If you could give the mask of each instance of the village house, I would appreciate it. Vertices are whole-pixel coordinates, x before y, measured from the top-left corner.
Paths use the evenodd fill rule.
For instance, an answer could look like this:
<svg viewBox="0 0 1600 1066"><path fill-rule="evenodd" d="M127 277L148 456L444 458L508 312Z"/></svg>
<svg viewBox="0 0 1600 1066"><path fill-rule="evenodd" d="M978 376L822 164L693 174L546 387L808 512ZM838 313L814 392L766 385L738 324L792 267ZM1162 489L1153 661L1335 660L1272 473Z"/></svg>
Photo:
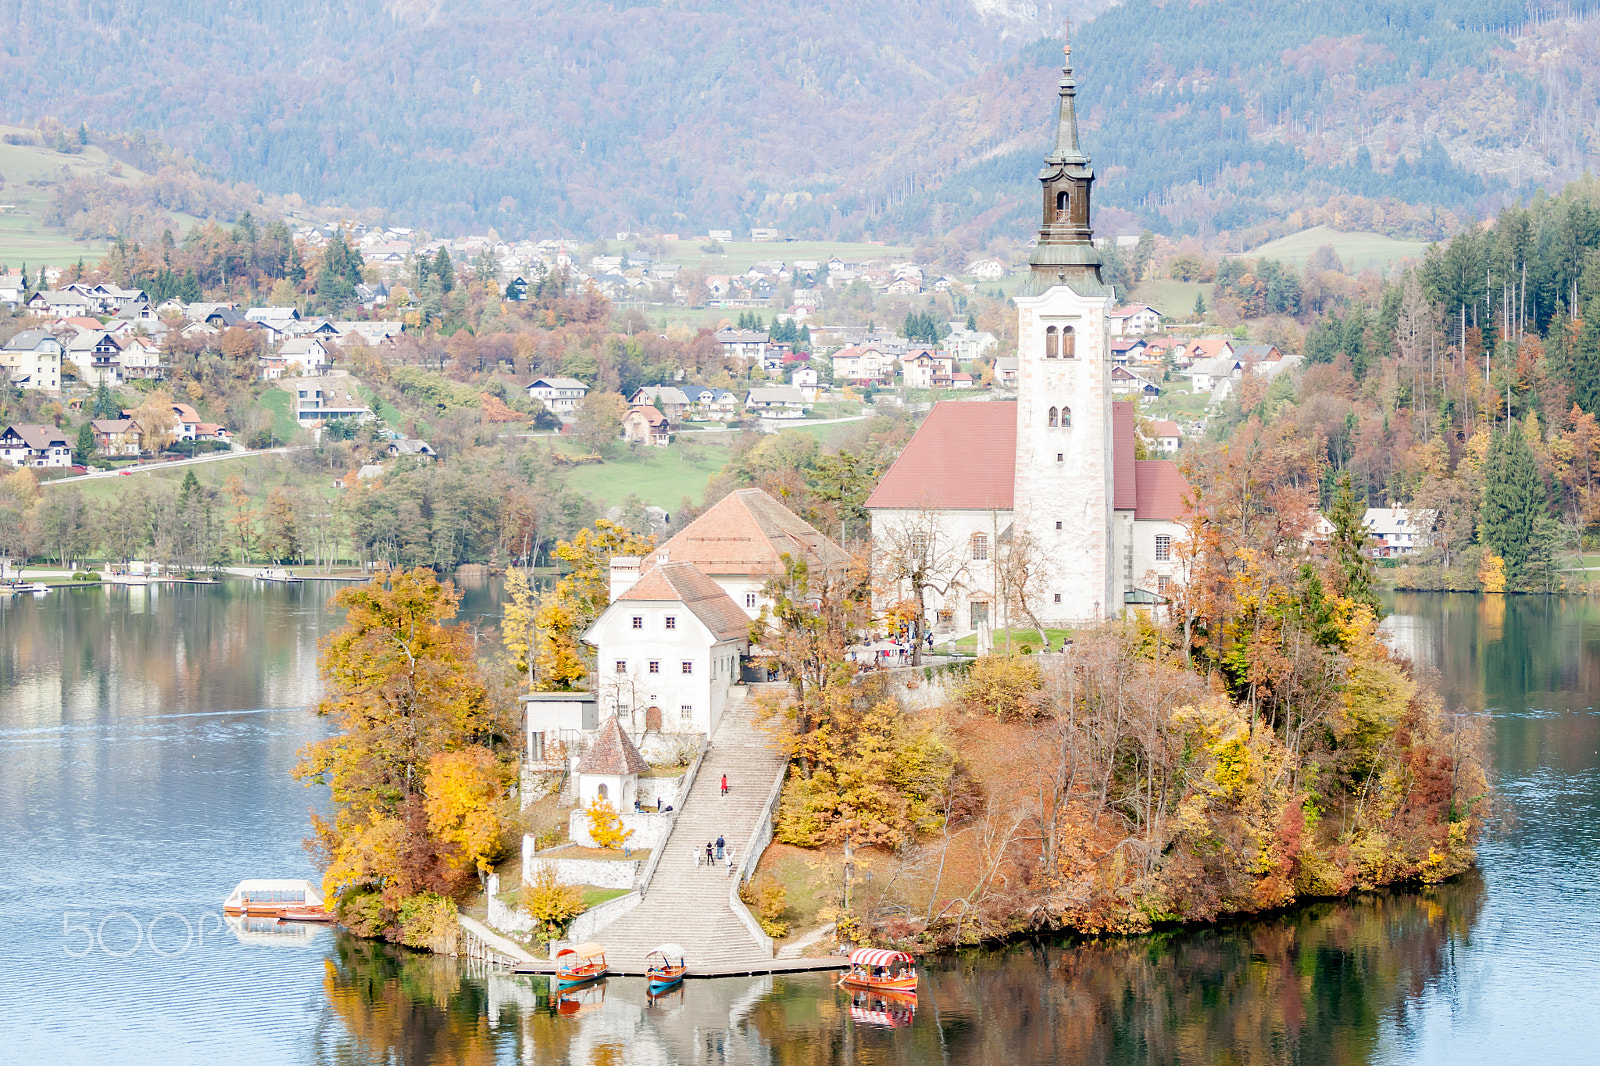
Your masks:
<svg viewBox="0 0 1600 1066"><path fill-rule="evenodd" d="M667 562L656 565L614 596L611 603L584 634L584 641L595 648L598 669L595 686L601 715L618 716L633 734L662 732L710 734L714 731L739 673L740 658L748 651L750 619L721 586L689 562Z"/></svg>
<svg viewBox="0 0 1600 1066"><path fill-rule="evenodd" d="M765 357L770 340L770 333L724 327L714 335L728 357L739 359L747 363L759 362ZM712 279L707 279L708 287Z"/></svg>
<svg viewBox="0 0 1600 1066"><path fill-rule="evenodd" d="M666 414L651 405L635 405L622 418L622 433L624 441L658 447L666 447L672 442L673 424Z"/></svg>
<svg viewBox="0 0 1600 1066"><path fill-rule="evenodd" d="M1113 364L1126 366L1132 363L1141 362L1146 346L1144 340L1133 338L1120 338L1111 340L1110 350Z"/></svg>
<svg viewBox="0 0 1600 1066"><path fill-rule="evenodd" d="M998 259L979 259L969 264L963 272L965 276L973 277L982 280L999 280L1008 276L1011 272L1008 266Z"/></svg>
<svg viewBox="0 0 1600 1066"><path fill-rule="evenodd" d="M546 408L560 415L573 413L582 402L588 390L588 385L576 379L564 377L542 377L536 379L524 387L529 398L539 400Z"/></svg>
<svg viewBox="0 0 1600 1066"><path fill-rule="evenodd" d="M1231 353L1210 358L1197 358L1189 368L1188 373L1191 379L1193 392L1198 394L1211 393L1224 383L1236 380L1242 375L1242 364Z"/></svg>
<svg viewBox="0 0 1600 1066"><path fill-rule="evenodd" d="M1154 397L1160 395L1160 387L1154 382L1136 373L1121 365L1113 365L1110 374L1110 387L1112 392L1118 394L1134 393L1142 397Z"/></svg>
<svg viewBox="0 0 1600 1066"><path fill-rule="evenodd" d="M385 449L386 454L392 458L409 458L422 462L437 458L437 453L427 441L411 438L397 437L390 440Z"/></svg>
<svg viewBox="0 0 1600 1066"><path fill-rule="evenodd" d="M91 332L82 332L68 341L65 347L64 357L78 369L80 381L86 385L97 386L103 383L109 386L119 386L123 380L121 365L121 347L111 334L103 330L97 329Z"/></svg>
<svg viewBox="0 0 1600 1066"><path fill-rule="evenodd" d="M82 293L72 289L64 290L38 290L24 303L28 313L39 316L56 317L71 317L91 315L95 308L94 303Z"/></svg>
<svg viewBox="0 0 1600 1066"><path fill-rule="evenodd" d="M1363 524L1373 544L1366 550L1373 558L1394 558L1411 554L1416 548L1430 546L1434 513L1425 510L1413 511L1406 508L1389 507L1385 508L1368 508L1363 515Z"/></svg>
<svg viewBox="0 0 1600 1066"><path fill-rule="evenodd" d="M0 457L15 467L56 468L72 466L72 450L66 435L62 430L50 425L11 424L0 435Z"/></svg>
<svg viewBox="0 0 1600 1066"><path fill-rule="evenodd" d="M1180 428L1176 422L1169 420L1153 420L1147 424L1147 438L1161 451L1168 454L1176 454L1179 450L1181 443Z"/></svg>
<svg viewBox="0 0 1600 1066"><path fill-rule="evenodd" d="M143 452L143 432L136 420L130 418L91 420L92 431L94 435L97 453L106 457L137 457Z"/></svg>
<svg viewBox="0 0 1600 1066"><path fill-rule="evenodd" d="M1018 372L1018 358L1014 357L1000 357L996 359L994 369L995 380L999 384L1006 387L1013 387L1017 384Z"/></svg>
<svg viewBox="0 0 1600 1066"><path fill-rule="evenodd" d="M371 408L353 396L348 387L339 380L322 379L315 382L301 380L281 380L280 386L290 392L294 402L296 420L304 427L335 419L350 418L362 420L372 416Z"/></svg>
<svg viewBox="0 0 1600 1066"><path fill-rule="evenodd" d="M747 409L765 418L796 419L804 417L805 399L800 389L790 386L751 388L745 402Z"/></svg>
<svg viewBox="0 0 1600 1066"><path fill-rule="evenodd" d="M328 349L320 339L310 336L292 338L284 342L277 353L284 361L286 370L297 370L304 376L318 376L324 374L331 365Z"/></svg>
<svg viewBox="0 0 1600 1066"><path fill-rule="evenodd" d="M646 386L638 388L628 401L632 406L654 406L664 413L670 422L675 423L682 421L686 414L690 405L690 401L683 391L674 386Z"/></svg>
<svg viewBox="0 0 1600 1066"><path fill-rule="evenodd" d="M9 383L12 387L58 392L60 388L61 371L64 349L60 341L47 331L35 329L19 332L0 348L0 366L5 368Z"/></svg>
<svg viewBox="0 0 1600 1066"><path fill-rule="evenodd" d="M790 385L803 390L815 390L818 386L818 375L816 369L808 365L796 367L790 374Z"/></svg>
<svg viewBox="0 0 1600 1066"><path fill-rule="evenodd" d="M1110 332L1113 337L1137 336L1154 332L1159 329L1162 316L1160 312L1148 305L1141 304L1118 308L1112 311L1109 316Z"/></svg>
<svg viewBox="0 0 1600 1066"><path fill-rule="evenodd" d="M895 373L895 359L874 347L849 346L841 349L832 355L833 379L835 383L891 382Z"/></svg>
<svg viewBox="0 0 1600 1066"><path fill-rule="evenodd" d="M1275 363L1282 359L1283 353L1273 344L1241 344L1234 347L1232 354L1244 365L1270 363Z"/></svg>
<svg viewBox="0 0 1600 1066"><path fill-rule="evenodd" d="M143 379L161 380L166 377L167 367L161 363L160 345L150 337L136 334L119 340L122 348L120 359L121 374L124 381Z"/></svg>
<svg viewBox="0 0 1600 1066"><path fill-rule="evenodd" d="M991 332L968 330L964 323L951 323L951 333L943 340L943 346L957 362L964 363L974 362L984 357L993 348L998 345L998 340Z"/></svg>

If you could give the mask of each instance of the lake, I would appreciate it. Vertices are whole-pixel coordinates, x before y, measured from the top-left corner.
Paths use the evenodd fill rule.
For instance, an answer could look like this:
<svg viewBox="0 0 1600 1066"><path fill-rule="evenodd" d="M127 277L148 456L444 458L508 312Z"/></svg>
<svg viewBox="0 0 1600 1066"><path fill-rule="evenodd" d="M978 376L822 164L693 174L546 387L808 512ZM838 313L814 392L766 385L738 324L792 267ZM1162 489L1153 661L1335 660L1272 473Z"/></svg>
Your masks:
<svg viewBox="0 0 1600 1066"><path fill-rule="evenodd" d="M327 729L306 707L316 698L316 640L333 625L327 583L261 588L236 582L144 590L84 588L0 601L0 912L1 1056L6 1062L527 1063L1399 1063L1592 1062L1600 1003L1600 911L1596 803L1600 793L1600 604L1582 599L1425 594L1392 597L1391 639L1437 675L1449 704L1494 715L1496 772L1504 803L1476 873L1444 886L1313 905L1264 920L1131 940L1020 945L929 960L914 1016L894 1002L854 1002L823 974L696 982L653 1002L639 979L618 979L553 1004L543 978L515 978L314 928L302 936L231 931L220 919L220 900L244 876L315 876L300 842L324 793L289 778L298 748ZM461 617L472 623L498 614L494 587L467 589Z"/></svg>

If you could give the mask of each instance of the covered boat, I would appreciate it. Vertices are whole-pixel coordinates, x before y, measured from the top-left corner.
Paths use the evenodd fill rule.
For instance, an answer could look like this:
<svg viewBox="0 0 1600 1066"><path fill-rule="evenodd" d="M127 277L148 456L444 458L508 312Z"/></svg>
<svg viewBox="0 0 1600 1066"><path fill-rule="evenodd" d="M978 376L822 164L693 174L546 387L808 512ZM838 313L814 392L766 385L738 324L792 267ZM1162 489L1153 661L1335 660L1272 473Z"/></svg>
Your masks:
<svg viewBox="0 0 1600 1066"><path fill-rule="evenodd" d="M674 943L666 943L657 947L646 958L649 990L652 994L661 991L681 981L686 973L686 961L684 949Z"/></svg>
<svg viewBox="0 0 1600 1066"><path fill-rule="evenodd" d="M224 902L224 914L231 917L272 918L283 921L318 922L331 922L335 918L325 910L323 895L306 879L248 879L239 883Z"/></svg>
<svg viewBox="0 0 1600 1066"><path fill-rule="evenodd" d="M858 948L849 956L850 970L840 978L840 983L846 986L915 995L918 980L914 958L902 952L870 948Z"/></svg>
<svg viewBox="0 0 1600 1066"><path fill-rule="evenodd" d="M892 1028L910 1025L914 1019L917 998L915 993L857 989L853 991L850 1011L852 1019L860 1023Z"/></svg>
<svg viewBox="0 0 1600 1066"><path fill-rule="evenodd" d="M607 966L604 947L597 943L589 942L561 949L556 957L558 989L565 989L596 980L606 974Z"/></svg>

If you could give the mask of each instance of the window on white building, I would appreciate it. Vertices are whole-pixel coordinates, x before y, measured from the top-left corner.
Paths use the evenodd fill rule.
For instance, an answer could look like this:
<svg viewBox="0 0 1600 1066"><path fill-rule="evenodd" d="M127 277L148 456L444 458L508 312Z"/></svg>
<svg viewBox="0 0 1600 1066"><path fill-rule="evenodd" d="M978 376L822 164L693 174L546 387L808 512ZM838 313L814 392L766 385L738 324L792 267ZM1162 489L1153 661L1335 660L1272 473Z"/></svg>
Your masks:
<svg viewBox="0 0 1600 1066"><path fill-rule="evenodd" d="M1157 535L1155 538L1155 557L1156 561L1168 561L1171 557L1172 537L1168 535Z"/></svg>
<svg viewBox="0 0 1600 1066"><path fill-rule="evenodd" d="M1046 328L1045 339L1045 358L1050 359L1059 358L1060 339L1058 328L1054 326Z"/></svg>
<svg viewBox="0 0 1600 1066"><path fill-rule="evenodd" d="M1048 409L1048 428L1058 428L1059 413L1057 407L1053 406Z"/></svg>
<svg viewBox="0 0 1600 1066"><path fill-rule="evenodd" d="M1060 593L1055 593L1053 596L1053 603L1058 604L1062 602L1062 597Z"/></svg>
<svg viewBox="0 0 1600 1066"><path fill-rule="evenodd" d="M693 665L692 661L681 661L681 672L685 675L689 675L693 673Z"/></svg>
<svg viewBox="0 0 1600 1066"><path fill-rule="evenodd" d="M643 626L643 616L632 616L631 622L633 630L642 630Z"/></svg>
<svg viewBox="0 0 1600 1066"><path fill-rule="evenodd" d="M626 674L627 665L625 660L617 660L615 663L615 672L618 674Z"/></svg>
<svg viewBox="0 0 1600 1066"><path fill-rule="evenodd" d="M1157 580L1157 591L1158 595L1165 597L1169 595L1171 590L1172 584L1171 578L1165 575L1158 575Z"/></svg>
<svg viewBox="0 0 1600 1066"><path fill-rule="evenodd" d="M745 594L745 606L748 608L755 608L757 605L757 594L752 592Z"/></svg>
<svg viewBox="0 0 1600 1066"><path fill-rule="evenodd" d="M665 628L669 630L675 630L676 626L676 620L675 616L666 616L665 621Z"/></svg>
<svg viewBox="0 0 1600 1066"><path fill-rule="evenodd" d="M984 602L975 602L970 604L970 626L976 629L979 625L988 623L988 604Z"/></svg>
<svg viewBox="0 0 1600 1066"><path fill-rule="evenodd" d="M650 661L648 667L648 672L652 674L660 674L660 665L659 661Z"/></svg>
<svg viewBox="0 0 1600 1066"><path fill-rule="evenodd" d="M1059 520L1055 522L1055 529L1060 532L1063 528L1063 522Z"/></svg>
<svg viewBox="0 0 1600 1066"><path fill-rule="evenodd" d="M692 726L693 722L694 712L693 704L689 703L680 704L680 722L685 727Z"/></svg>
<svg viewBox="0 0 1600 1066"><path fill-rule="evenodd" d="M986 561L989 557L989 538L987 534L977 533L971 537L971 552L973 561Z"/></svg>
<svg viewBox="0 0 1600 1066"><path fill-rule="evenodd" d="M1064 453L1056 453L1056 462L1060 463L1064 462Z"/></svg>

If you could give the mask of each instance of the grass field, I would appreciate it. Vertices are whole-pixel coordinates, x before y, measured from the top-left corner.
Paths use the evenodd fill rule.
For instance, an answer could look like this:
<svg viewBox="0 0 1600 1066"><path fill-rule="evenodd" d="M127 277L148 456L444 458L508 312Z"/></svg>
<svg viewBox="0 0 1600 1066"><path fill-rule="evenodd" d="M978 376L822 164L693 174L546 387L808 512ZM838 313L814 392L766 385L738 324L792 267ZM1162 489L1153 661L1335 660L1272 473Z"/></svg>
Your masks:
<svg viewBox="0 0 1600 1066"><path fill-rule="evenodd" d="M1251 257L1267 257L1292 263L1303 267L1315 250L1324 245L1331 245L1339 256L1346 270L1353 274L1371 267L1382 271L1403 258L1420 258L1428 246L1427 242L1398 240L1378 234L1363 232L1341 232L1326 226L1318 226L1267 243L1247 253Z"/></svg>
<svg viewBox="0 0 1600 1066"><path fill-rule="evenodd" d="M296 472L290 460L283 455L256 455L247 457L108 478L71 483L63 487L78 488L86 499L97 502L117 498L141 479L175 490L191 470L201 486L213 486L220 491L230 476L238 475L251 490L256 502L264 501L269 489L290 486L308 486L327 495L333 495L331 478L307 478Z"/></svg>
<svg viewBox="0 0 1600 1066"><path fill-rule="evenodd" d="M1153 279L1139 283L1132 291L1128 298L1129 302L1145 303L1155 308L1170 320L1180 322L1191 319L1197 293L1203 294L1209 306L1212 285L1208 283L1186 282L1169 279Z"/></svg>
<svg viewBox="0 0 1600 1066"><path fill-rule="evenodd" d="M618 505L632 494L645 503L665 508L670 514L687 496L699 503L704 495L709 479L726 465L731 451L731 439L722 435L696 436L687 444L682 438L668 448L641 447L632 450L619 446L613 458L603 463L573 467L567 474L567 485L603 506ZM571 455L587 451L577 441L555 440L553 446Z"/></svg>
<svg viewBox="0 0 1600 1066"><path fill-rule="evenodd" d="M1175 378L1171 381L1161 383L1162 395L1140 408L1140 414L1152 419L1170 419L1182 422L1204 417L1210 394L1195 394L1189 391L1190 385L1187 379Z"/></svg>

